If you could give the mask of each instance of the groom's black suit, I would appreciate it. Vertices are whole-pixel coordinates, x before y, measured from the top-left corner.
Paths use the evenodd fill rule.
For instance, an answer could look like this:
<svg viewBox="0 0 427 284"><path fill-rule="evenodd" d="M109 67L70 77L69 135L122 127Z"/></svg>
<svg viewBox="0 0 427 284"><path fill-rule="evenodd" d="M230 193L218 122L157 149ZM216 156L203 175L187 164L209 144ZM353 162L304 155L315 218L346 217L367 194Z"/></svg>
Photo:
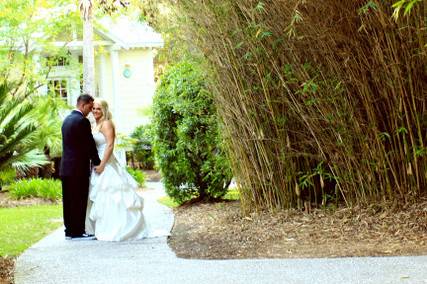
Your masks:
<svg viewBox="0 0 427 284"><path fill-rule="evenodd" d="M66 236L79 236L85 233L85 221L88 195L91 160L93 165L99 165L100 161L92 134L89 120L83 116L81 112L74 110L67 116L62 125L63 153L61 160L60 171L60 175L62 180L63 202L63 214Z"/></svg>

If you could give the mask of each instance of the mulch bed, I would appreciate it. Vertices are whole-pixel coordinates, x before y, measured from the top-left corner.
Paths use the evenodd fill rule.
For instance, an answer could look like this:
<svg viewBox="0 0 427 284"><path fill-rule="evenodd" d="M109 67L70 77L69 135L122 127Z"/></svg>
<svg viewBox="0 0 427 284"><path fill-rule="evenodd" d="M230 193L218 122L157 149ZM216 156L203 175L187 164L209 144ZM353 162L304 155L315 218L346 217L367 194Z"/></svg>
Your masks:
<svg viewBox="0 0 427 284"><path fill-rule="evenodd" d="M216 259L269 258L347 257L362 256L422 255L427 253L427 197L418 203L399 210L383 211L375 206L368 208L343 208L332 211L317 209L308 214L297 210L288 210L272 214L265 212L242 216L239 201L211 204L199 204L183 208L175 209L175 224L169 240L169 244L178 257L189 258Z"/></svg>
<svg viewBox="0 0 427 284"><path fill-rule="evenodd" d="M0 191L0 208L5 208L23 206L41 205L45 205L58 204L58 202L51 201L40 198L29 198L17 200L15 200L9 197L7 191Z"/></svg>
<svg viewBox="0 0 427 284"><path fill-rule="evenodd" d="M8 284L13 283L13 274L15 262L15 259L10 257L5 257L7 258L0 257L0 284Z"/></svg>

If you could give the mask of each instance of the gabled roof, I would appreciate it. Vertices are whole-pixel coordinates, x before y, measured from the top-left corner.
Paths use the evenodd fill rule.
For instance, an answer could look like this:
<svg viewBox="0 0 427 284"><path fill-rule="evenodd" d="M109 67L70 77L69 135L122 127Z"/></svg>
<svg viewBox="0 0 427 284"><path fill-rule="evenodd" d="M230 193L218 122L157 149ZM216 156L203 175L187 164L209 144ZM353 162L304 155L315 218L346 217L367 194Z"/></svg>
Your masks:
<svg viewBox="0 0 427 284"><path fill-rule="evenodd" d="M163 47L164 42L160 34L154 31L147 23L143 23L137 20L133 20L126 16L120 16L116 18L106 16L97 21L95 19L94 32L96 33L106 40L118 45L121 47L126 49L130 48ZM38 17L47 19L61 15L66 15L77 9L77 5L71 4L55 8L43 9L39 9L38 13ZM77 42L75 45L79 45Z"/></svg>
<svg viewBox="0 0 427 284"><path fill-rule="evenodd" d="M95 20L94 27L94 33L100 36L103 40L98 40L94 38L94 45L97 46L101 45L108 46L115 45L125 49L136 48L147 48L163 47L164 42L160 34L154 31L147 23L143 23L125 16L120 16L116 18L106 16L99 20ZM71 4L62 7L45 9L39 9L36 17L48 20L62 15L66 15L78 8L75 5ZM63 40L55 41L54 45L61 47L62 45L72 49L81 49L83 45L81 34L75 32L80 35L68 42ZM24 44L19 41L16 45L16 50L22 50ZM43 38L43 33L37 32L33 34L34 38ZM40 49L41 46L31 45L31 48ZM0 46L5 44L4 40L0 38ZM7 29L7 27L0 27L0 31Z"/></svg>
<svg viewBox="0 0 427 284"><path fill-rule="evenodd" d="M111 17L105 17L98 21L95 25L94 31L106 40L110 40L121 47L127 49L132 48L163 47L164 42L160 34L154 31L148 24L130 20L128 17L121 16L113 20Z"/></svg>

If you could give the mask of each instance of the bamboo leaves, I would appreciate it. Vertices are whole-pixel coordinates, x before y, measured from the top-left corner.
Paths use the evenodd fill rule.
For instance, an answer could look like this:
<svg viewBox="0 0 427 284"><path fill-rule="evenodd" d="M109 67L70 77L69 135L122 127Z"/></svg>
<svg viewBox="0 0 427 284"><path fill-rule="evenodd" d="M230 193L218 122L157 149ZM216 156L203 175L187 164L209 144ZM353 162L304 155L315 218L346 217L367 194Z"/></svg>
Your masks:
<svg viewBox="0 0 427 284"><path fill-rule="evenodd" d="M415 4L422 2L422 0L400 0L396 2L391 6L394 8L393 17L396 21L400 18L399 17L401 10L403 10L403 15L406 16L410 14L412 9L414 8Z"/></svg>
<svg viewBox="0 0 427 284"><path fill-rule="evenodd" d="M301 13L299 10L295 9L290 22L288 26L286 27L284 31L288 38L294 38L296 35L296 28L297 24L303 21L303 18Z"/></svg>
<svg viewBox="0 0 427 284"><path fill-rule="evenodd" d="M242 188L242 203L245 210L297 207L303 198L324 205L332 200L353 204L366 204L383 200L404 200L407 195L416 196L425 192L427 185L425 170L427 166L424 144L427 129L425 120L427 87L425 66L427 62L424 46L425 19L415 0L398 1L394 8L415 16L405 19L405 23L395 22L392 17L393 11L387 1L255 1L208 0L199 5L190 0L182 0L178 5L189 20L186 24L203 52L214 71L211 87L214 91L216 104L224 124L224 131L235 175ZM217 6L228 6L227 15L217 12ZM202 20L209 15L209 26Z"/></svg>

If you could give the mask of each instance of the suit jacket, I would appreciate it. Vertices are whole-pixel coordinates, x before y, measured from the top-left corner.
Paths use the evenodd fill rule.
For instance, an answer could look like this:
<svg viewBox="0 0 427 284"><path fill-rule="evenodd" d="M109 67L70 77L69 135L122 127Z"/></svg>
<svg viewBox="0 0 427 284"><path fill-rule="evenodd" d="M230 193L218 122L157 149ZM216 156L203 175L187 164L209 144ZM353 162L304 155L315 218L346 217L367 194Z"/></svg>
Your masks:
<svg viewBox="0 0 427 284"><path fill-rule="evenodd" d="M63 153L60 166L60 176L71 176L88 177L90 174L90 165L92 160L93 165L100 165L100 159L96 147L96 145L91 132L91 128L89 120L83 116L83 114L78 111L74 110L65 119L61 128L62 132Z"/></svg>

